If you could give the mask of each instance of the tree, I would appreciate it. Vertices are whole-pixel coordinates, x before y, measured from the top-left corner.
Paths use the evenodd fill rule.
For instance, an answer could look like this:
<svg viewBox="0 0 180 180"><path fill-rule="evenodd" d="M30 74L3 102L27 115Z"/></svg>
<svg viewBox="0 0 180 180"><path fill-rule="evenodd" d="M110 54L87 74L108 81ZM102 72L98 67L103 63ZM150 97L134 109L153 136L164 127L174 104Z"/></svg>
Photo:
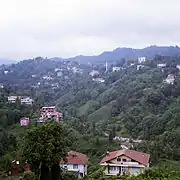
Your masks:
<svg viewBox="0 0 180 180"><path fill-rule="evenodd" d="M49 123L40 127L33 128L33 129L28 131L28 132L25 136L22 143L23 144L22 148L22 152L24 160L31 164L33 169L38 176L39 174L39 180L41 176L41 170L42 166L45 166L49 168L49 179L51 179L51 167L56 164L67 155L67 153L70 149L70 148L73 144L73 137L71 137L72 133L63 125L58 123L53 122L55 123ZM39 166L39 171L37 171L37 170Z"/></svg>
<svg viewBox="0 0 180 180"><path fill-rule="evenodd" d="M114 132L110 131L109 136L109 141L113 141L113 137L114 139L113 134L113 133Z"/></svg>
<svg viewBox="0 0 180 180"><path fill-rule="evenodd" d="M113 139L116 135L116 126L114 125L112 129L112 133Z"/></svg>

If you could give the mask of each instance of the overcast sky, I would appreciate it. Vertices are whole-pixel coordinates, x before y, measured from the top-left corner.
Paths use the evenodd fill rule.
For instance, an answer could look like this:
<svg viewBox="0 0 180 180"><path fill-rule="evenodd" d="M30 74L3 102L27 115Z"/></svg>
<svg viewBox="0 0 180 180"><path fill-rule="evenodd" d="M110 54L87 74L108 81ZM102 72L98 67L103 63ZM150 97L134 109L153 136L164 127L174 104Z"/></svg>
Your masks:
<svg viewBox="0 0 180 180"><path fill-rule="evenodd" d="M118 47L136 47L134 48L144 47L152 44L163 45L179 45L180 39L180 0L0 0L0 58L5 58L19 60L25 59L38 56L45 56L52 57L56 56L63 57L69 57L81 54L86 55L94 55L108 50L112 50Z"/></svg>

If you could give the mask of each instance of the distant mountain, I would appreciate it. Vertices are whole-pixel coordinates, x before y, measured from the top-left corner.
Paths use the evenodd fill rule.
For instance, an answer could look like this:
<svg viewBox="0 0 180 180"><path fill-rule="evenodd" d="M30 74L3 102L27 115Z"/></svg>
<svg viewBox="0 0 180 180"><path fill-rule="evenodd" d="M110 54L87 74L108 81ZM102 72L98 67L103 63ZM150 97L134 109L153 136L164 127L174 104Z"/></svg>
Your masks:
<svg viewBox="0 0 180 180"><path fill-rule="evenodd" d="M5 64L3 65L7 65L12 64L18 62L14 60L0 59L0 65Z"/></svg>
<svg viewBox="0 0 180 180"><path fill-rule="evenodd" d="M83 64L90 63L97 63L97 64L101 63L105 63L106 61L110 63L114 63L115 61L120 60L123 58L127 59L128 60L133 60L143 56L143 57L152 58L157 55L166 56L180 56L180 48L177 46L152 46L141 49L125 48L118 48L112 51L103 52L102 54L95 56L84 56L82 55L70 58L65 59L59 58L59 60L67 60L71 61L74 60L78 62ZM58 60L57 56L55 59Z"/></svg>

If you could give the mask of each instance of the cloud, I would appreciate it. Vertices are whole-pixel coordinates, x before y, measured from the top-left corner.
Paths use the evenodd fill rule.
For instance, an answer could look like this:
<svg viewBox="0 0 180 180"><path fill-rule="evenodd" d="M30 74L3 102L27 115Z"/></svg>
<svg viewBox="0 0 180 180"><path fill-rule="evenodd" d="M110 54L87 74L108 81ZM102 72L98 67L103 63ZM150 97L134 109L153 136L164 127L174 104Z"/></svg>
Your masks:
<svg viewBox="0 0 180 180"><path fill-rule="evenodd" d="M123 46L134 47L143 47L151 44L168 45L172 45L179 44L179 35L180 23L178 19L180 13L178 5L179 1L177 0L150 0L152 1L146 0L7 0L1 2L0 11L0 58L23 59L39 56L53 56L68 57L83 54L88 55L97 54L106 50L111 50L117 47Z"/></svg>

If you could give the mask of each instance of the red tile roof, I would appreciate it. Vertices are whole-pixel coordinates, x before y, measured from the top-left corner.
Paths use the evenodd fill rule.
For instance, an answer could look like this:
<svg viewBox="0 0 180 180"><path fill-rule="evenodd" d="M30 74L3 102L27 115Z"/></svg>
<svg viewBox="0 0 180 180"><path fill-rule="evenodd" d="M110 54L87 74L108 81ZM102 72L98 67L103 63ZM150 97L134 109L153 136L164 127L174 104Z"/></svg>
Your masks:
<svg viewBox="0 0 180 180"><path fill-rule="evenodd" d="M81 153L77 152L75 152L71 151L70 153L69 151L67 158L66 156L65 161L60 161L60 164L81 164L85 165L88 164L88 157L85 155Z"/></svg>
<svg viewBox="0 0 180 180"><path fill-rule="evenodd" d="M112 152L109 152L108 155L101 160L100 164L111 160L116 158L122 155L124 155L146 166L148 166L150 155L142 152L139 152L134 150L130 150L126 149L128 150L120 150Z"/></svg>

